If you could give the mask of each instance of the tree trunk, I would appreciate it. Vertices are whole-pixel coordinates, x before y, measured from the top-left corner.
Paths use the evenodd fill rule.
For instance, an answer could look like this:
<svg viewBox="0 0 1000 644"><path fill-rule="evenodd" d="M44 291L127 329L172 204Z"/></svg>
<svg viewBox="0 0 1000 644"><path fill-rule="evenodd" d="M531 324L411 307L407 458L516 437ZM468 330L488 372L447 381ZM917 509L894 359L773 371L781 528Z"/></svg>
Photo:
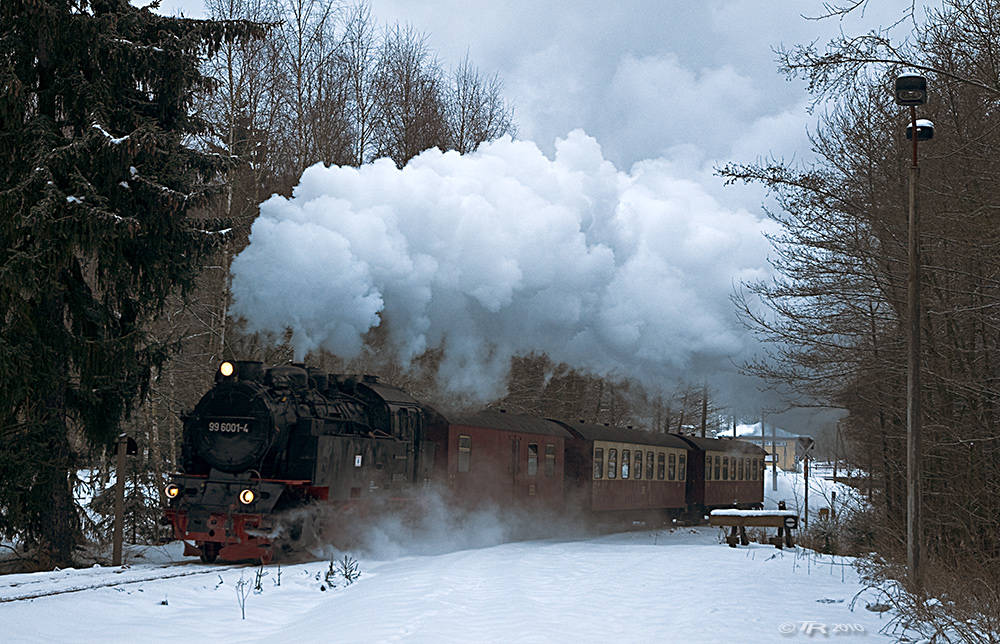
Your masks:
<svg viewBox="0 0 1000 644"><path fill-rule="evenodd" d="M34 491L42 497L36 499L34 505L39 508L38 537L43 563L61 567L72 566L72 554L80 530L68 474L71 470L72 452L68 439L66 404L67 383L64 377L52 381L41 402L43 410L41 427L46 436L43 443L47 445L49 461L38 473L39 484ZM57 349L64 324L65 308L62 294L46 297L41 308L48 324L47 339L53 349ZM61 373L67 373L65 356L55 360L62 365Z"/></svg>
<svg viewBox="0 0 1000 644"><path fill-rule="evenodd" d="M62 568L73 566L72 556L79 532L79 527L70 484L67 474L70 448L64 432L59 436L54 436L48 445L53 459L52 465L39 475L44 478L37 490L48 497L47 502L40 502L40 531L39 538L43 563Z"/></svg>

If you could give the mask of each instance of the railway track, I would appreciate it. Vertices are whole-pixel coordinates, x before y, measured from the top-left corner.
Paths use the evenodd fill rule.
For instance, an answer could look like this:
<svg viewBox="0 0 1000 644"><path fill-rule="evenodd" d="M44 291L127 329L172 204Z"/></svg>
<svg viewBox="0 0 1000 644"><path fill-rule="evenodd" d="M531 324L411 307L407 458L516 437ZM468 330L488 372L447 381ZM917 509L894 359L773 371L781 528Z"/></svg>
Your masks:
<svg viewBox="0 0 1000 644"><path fill-rule="evenodd" d="M4 583L0 577L0 604L5 603L30 600L103 588L111 588L181 577L217 574L222 571L238 568L249 567L253 564L214 565L209 567L199 562L179 562L179 563L137 568L124 567L111 571L104 569L90 569L59 571L55 573L11 576L26 579ZM187 571L183 568L195 568Z"/></svg>

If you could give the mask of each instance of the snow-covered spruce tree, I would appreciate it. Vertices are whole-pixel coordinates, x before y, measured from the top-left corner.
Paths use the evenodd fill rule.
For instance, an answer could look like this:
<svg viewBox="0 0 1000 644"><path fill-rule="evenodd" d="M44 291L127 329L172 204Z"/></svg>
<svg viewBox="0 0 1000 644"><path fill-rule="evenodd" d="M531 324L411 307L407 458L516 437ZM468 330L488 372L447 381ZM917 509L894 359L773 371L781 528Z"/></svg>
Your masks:
<svg viewBox="0 0 1000 644"><path fill-rule="evenodd" d="M68 481L82 447L108 445L118 433L119 424L147 389L151 372L163 362L170 348L152 340L145 327L172 293L185 291L192 283L219 223L192 218L213 196L213 183L226 159L197 152L185 143L202 125L189 114L194 92L210 89L198 66L226 40L261 37L261 27L245 22L217 23L161 17L122 0L3 0L0 17L0 321L0 532L37 547L45 563L68 564L80 529Z"/></svg>

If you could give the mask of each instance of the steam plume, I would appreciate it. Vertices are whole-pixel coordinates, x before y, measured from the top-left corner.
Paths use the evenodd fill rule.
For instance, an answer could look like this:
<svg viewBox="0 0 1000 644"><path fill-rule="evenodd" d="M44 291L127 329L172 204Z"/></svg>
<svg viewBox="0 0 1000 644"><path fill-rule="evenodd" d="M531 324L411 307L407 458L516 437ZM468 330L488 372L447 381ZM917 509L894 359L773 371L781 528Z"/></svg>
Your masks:
<svg viewBox="0 0 1000 644"><path fill-rule="evenodd" d="M291 199L275 196L263 204L248 246L233 262L233 313L245 318L250 331L290 332L298 356L320 347L349 359L360 352L363 335L383 318L389 322L390 343L404 364L430 348L444 348L440 383L453 391L486 399L501 395L511 356L544 351L554 360L596 373L638 378L650 384L676 378L733 380L737 364L753 349L753 341L736 320L730 298L737 283L770 276L763 230L769 225L746 211L726 209L695 183L672 177L664 163L649 159L621 172L605 159L597 142L579 130L557 142L555 158L549 159L531 142L500 140L469 155L428 150L400 170L388 159L358 168L314 166L306 170Z"/></svg>

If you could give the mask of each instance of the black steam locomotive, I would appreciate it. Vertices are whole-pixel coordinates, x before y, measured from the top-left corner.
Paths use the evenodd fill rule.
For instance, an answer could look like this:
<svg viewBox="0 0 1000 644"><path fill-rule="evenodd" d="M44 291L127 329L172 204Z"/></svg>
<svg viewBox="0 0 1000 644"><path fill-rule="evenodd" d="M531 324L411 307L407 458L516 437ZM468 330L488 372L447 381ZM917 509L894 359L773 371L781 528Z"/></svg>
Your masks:
<svg viewBox="0 0 1000 644"><path fill-rule="evenodd" d="M185 420L181 473L174 474L165 491L168 502L164 519L185 543L185 553L207 560L272 560L274 544L282 539L276 520L286 512L313 503L342 510L413 506L432 487L458 505L471 506L484 502L557 514L568 509L616 519L653 521L674 517L698 517L715 507L757 508L763 501L763 449L740 441L697 438L494 412L459 415L444 414L369 376L334 375L297 364L265 368L260 362L222 362L215 383Z"/></svg>

